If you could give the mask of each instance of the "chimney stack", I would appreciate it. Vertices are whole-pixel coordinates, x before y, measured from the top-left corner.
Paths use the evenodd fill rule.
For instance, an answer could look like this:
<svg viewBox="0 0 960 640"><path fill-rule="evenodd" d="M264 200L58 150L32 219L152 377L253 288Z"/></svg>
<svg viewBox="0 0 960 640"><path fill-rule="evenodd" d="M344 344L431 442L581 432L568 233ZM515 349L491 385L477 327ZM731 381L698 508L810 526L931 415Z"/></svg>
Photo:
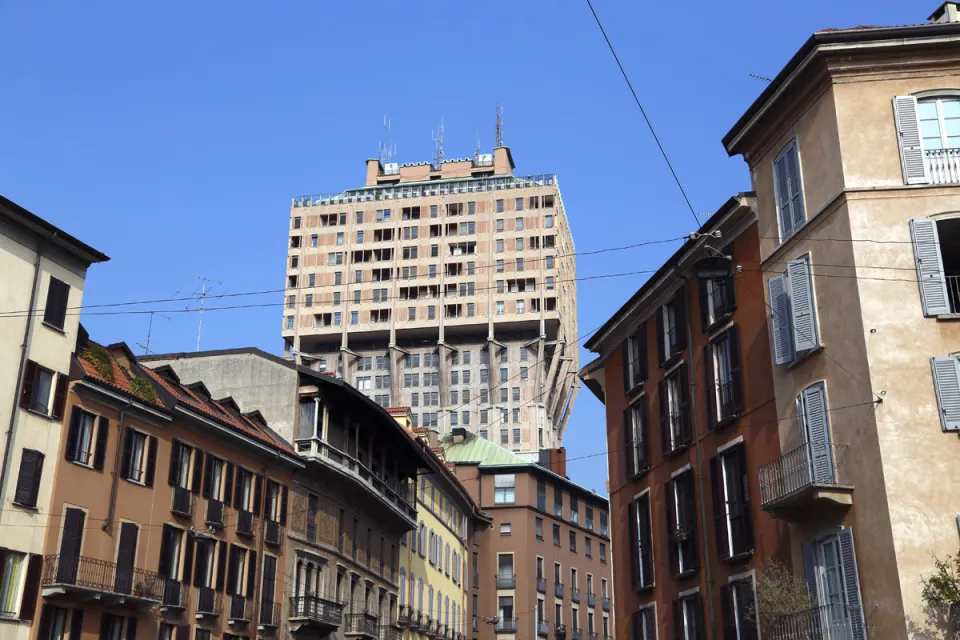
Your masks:
<svg viewBox="0 0 960 640"><path fill-rule="evenodd" d="M933 23L955 23L960 22L960 2L953 0L947 0L932 14L929 16L928 20Z"/></svg>
<svg viewBox="0 0 960 640"><path fill-rule="evenodd" d="M565 448L562 447L553 449L541 449L539 453L539 465L562 477L566 477L566 461Z"/></svg>

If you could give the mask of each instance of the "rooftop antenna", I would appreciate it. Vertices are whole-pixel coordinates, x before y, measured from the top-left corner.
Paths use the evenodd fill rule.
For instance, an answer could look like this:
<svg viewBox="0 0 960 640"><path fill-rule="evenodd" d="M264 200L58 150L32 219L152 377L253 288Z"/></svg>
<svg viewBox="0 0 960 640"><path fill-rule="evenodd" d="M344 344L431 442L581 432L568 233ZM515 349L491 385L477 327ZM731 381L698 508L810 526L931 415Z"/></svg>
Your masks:
<svg viewBox="0 0 960 640"><path fill-rule="evenodd" d="M443 147L444 129L443 120L441 117L441 121L437 135L435 137L432 130L431 133L432 139L435 143L436 149L435 151L434 166L438 168L441 166L444 156Z"/></svg>
<svg viewBox="0 0 960 640"><path fill-rule="evenodd" d="M748 73L749 77L766 82L772 82L772 79L758 74L752 73Z"/></svg>
<svg viewBox="0 0 960 640"><path fill-rule="evenodd" d="M381 164L386 164L391 162L393 157L395 154L395 144L392 148L390 144L391 122L390 120L385 114L384 119L384 139L379 144L378 156Z"/></svg>
<svg viewBox="0 0 960 640"><path fill-rule="evenodd" d="M144 355L149 355L151 352L149 348L151 338L153 318L155 314L171 322L172 318L168 315L153 311L152 310L149 314L148 330L145 344L137 343L144 351Z"/></svg>
<svg viewBox="0 0 960 640"><path fill-rule="evenodd" d="M216 286L224 284L220 281L211 279L206 277L197 276L195 277L201 281L201 287L199 301L199 317L196 352L199 352L201 340L202 322L204 307L204 300L209 294L211 289ZM209 282L214 284L208 289L207 284Z"/></svg>
<svg viewBox="0 0 960 640"><path fill-rule="evenodd" d="M477 132L476 150L475 153L475 160L479 160L479 158L481 154L481 148L479 132Z"/></svg>
<svg viewBox="0 0 960 640"><path fill-rule="evenodd" d="M503 147L503 113L502 108L498 103L496 106L496 115L495 138L495 147Z"/></svg>

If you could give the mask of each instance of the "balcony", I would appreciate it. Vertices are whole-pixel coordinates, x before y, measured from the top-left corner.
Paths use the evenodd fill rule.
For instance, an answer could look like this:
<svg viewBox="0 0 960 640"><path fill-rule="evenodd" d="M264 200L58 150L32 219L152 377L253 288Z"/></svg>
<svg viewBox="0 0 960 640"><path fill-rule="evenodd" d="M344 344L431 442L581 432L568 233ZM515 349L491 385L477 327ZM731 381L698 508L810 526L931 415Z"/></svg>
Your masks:
<svg viewBox="0 0 960 640"><path fill-rule="evenodd" d="M388 483L375 474L357 459L318 438L295 439L295 448L298 454L310 460L334 467L340 472L344 472L366 488L370 493L393 507L396 511L409 520L412 524L416 524L416 502L415 485L403 481L399 483Z"/></svg>
<svg viewBox="0 0 960 640"><path fill-rule="evenodd" d="M216 592L213 588L205 587L198 587L198 593L197 604L195 612L197 619L213 619L219 617L222 611L222 594Z"/></svg>
<svg viewBox="0 0 960 640"><path fill-rule="evenodd" d="M343 605L339 603L311 595L295 596L290 598L290 622L305 624L321 629L333 630L341 626L343 614Z"/></svg>
<svg viewBox="0 0 960 640"><path fill-rule="evenodd" d="M537 624L537 635L541 637L548 637L549 633L549 623L546 621L538 621Z"/></svg>
<svg viewBox="0 0 960 640"><path fill-rule="evenodd" d="M960 149L936 149L924 150L924 164L932 184L955 184L960 183Z"/></svg>
<svg viewBox="0 0 960 640"><path fill-rule="evenodd" d="M269 545L276 547L282 546L282 538L283 526L278 522L271 520L267 520L265 529L264 542Z"/></svg>
<svg viewBox="0 0 960 640"><path fill-rule="evenodd" d="M496 589L514 589L516 586L516 576L513 574L498 574L496 578Z"/></svg>
<svg viewBox="0 0 960 640"><path fill-rule="evenodd" d="M160 604L160 612L182 612L187 606L189 589L188 586L178 581L170 579L165 579L162 589L162 598Z"/></svg>
<svg viewBox="0 0 960 640"><path fill-rule="evenodd" d="M590 632L589 634L588 632L588 639L591 640L599 640L599 636L598 634L594 632Z"/></svg>
<svg viewBox="0 0 960 640"><path fill-rule="evenodd" d="M402 633L400 629L392 625L381 625L379 629L379 640L401 640Z"/></svg>
<svg viewBox="0 0 960 640"><path fill-rule="evenodd" d="M280 602L261 601L260 605L259 622L259 630L279 628L282 616L282 608Z"/></svg>
<svg viewBox="0 0 960 640"><path fill-rule="evenodd" d="M177 486L173 488L171 502L171 512L177 516L189 518L193 516L194 508L194 498L190 490L182 487Z"/></svg>
<svg viewBox="0 0 960 640"><path fill-rule="evenodd" d="M401 627L407 627L411 626L411 619L413 615L412 608L406 605L400 607L397 620L397 625Z"/></svg>
<svg viewBox="0 0 960 640"><path fill-rule="evenodd" d="M422 613L418 610L412 610L410 616L410 620L409 624L411 629L417 630L421 629L423 622L423 617Z"/></svg>
<svg viewBox="0 0 960 640"><path fill-rule="evenodd" d="M555 597L560 598L564 598L564 585L558 582L555 585Z"/></svg>
<svg viewBox="0 0 960 640"><path fill-rule="evenodd" d="M472 578L472 584L474 589L480 588L479 587L479 574L475 572L474 571Z"/></svg>
<svg viewBox="0 0 960 640"><path fill-rule="evenodd" d="M596 605L596 597L594 593L588 591L587 596L587 601L588 607L595 607Z"/></svg>
<svg viewBox="0 0 960 640"><path fill-rule="evenodd" d="M351 613L346 616L347 622L345 631L346 635L367 638L370 640L378 640L379 634L379 625L377 617L367 613Z"/></svg>
<svg viewBox="0 0 960 640"><path fill-rule="evenodd" d="M610 600L608 597L604 597L603 599L602 597L602 607L603 611L608 612L610 611Z"/></svg>
<svg viewBox="0 0 960 640"><path fill-rule="evenodd" d="M867 632L873 631L872 617L877 607L859 607L842 604L834 604L817 607L791 614L776 617L771 622L770 631L764 635L772 640L825 640L863 638L867 637Z"/></svg>
<svg viewBox="0 0 960 640"><path fill-rule="evenodd" d="M165 581L154 572L133 568L118 567L116 563L85 557L68 557L55 554L45 556L41 581L44 596L59 595L72 595L92 597L101 601L105 605L129 602L146 608L159 604L162 600Z"/></svg>
<svg viewBox="0 0 960 640"><path fill-rule="evenodd" d="M230 598L230 602L228 620L228 624L245 624L250 622L250 602L245 597L233 594Z"/></svg>
<svg viewBox="0 0 960 640"><path fill-rule="evenodd" d="M477 632L479 629L479 623L478 616L473 614L472 619L472 631Z"/></svg>
<svg viewBox="0 0 960 640"><path fill-rule="evenodd" d="M204 521L211 528L222 529L224 525L223 515L224 513L224 504L220 500L208 499L206 513Z"/></svg>
<svg viewBox="0 0 960 640"><path fill-rule="evenodd" d="M581 591L577 588L573 588L571 591L571 598L573 603L580 603L581 599Z"/></svg>
<svg viewBox="0 0 960 640"><path fill-rule="evenodd" d="M572 640L583 640L583 633L582 629L573 629L571 637Z"/></svg>
<svg viewBox="0 0 960 640"><path fill-rule="evenodd" d="M538 592L542 593L546 593L546 582L545 578L541 577L536 577L536 587Z"/></svg>
<svg viewBox="0 0 960 640"><path fill-rule="evenodd" d="M777 459L759 468L761 507L775 517L791 522L801 521L813 515L819 518L835 517L847 510L852 503L853 486L847 480L845 462L848 450L848 445L806 443Z"/></svg>
<svg viewBox="0 0 960 640"><path fill-rule="evenodd" d="M518 626L518 620L515 618L499 618L495 626L495 633L516 633Z"/></svg>
<svg viewBox="0 0 960 640"><path fill-rule="evenodd" d="M239 537L250 538L254 537L257 518L252 514L254 513L244 510L239 510L237 514L236 533Z"/></svg>

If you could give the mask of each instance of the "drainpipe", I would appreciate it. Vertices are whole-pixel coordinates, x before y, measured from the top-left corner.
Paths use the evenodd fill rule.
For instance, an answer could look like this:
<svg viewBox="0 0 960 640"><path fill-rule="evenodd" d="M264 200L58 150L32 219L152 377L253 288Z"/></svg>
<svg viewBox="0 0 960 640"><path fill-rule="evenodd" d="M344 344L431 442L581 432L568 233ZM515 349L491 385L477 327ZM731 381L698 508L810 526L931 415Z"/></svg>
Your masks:
<svg viewBox="0 0 960 640"><path fill-rule="evenodd" d="M3 509L7 476L10 462L10 456L13 437L15 433L18 414L19 396L24 374L27 352L27 346L33 322L35 305L40 272L40 263L45 242L41 240L37 245L33 279L30 299L21 348L21 352L13 400L11 406L10 420L6 435L2 465L0 469L0 513ZM53 238L57 237L57 232L53 232Z"/></svg>
<svg viewBox="0 0 960 640"><path fill-rule="evenodd" d="M706 584L706 599L710 628L709 637L716 640L715 615L712 594L713 581L706 528L707 524L707 519L702 468L702 457L697 414L696 389L695 379L692 331L692 323L688 304L687 309L685 321L686 326L687 348L690 353L690 370L688 375L690 400L692 415L693 436L695 448L697 487L699 502L699 508L703 531L700 536L702 543L702 552L704 561ZM685 286L684 292L686 296L687 289ZM703 366L707 366L706 361ZM683 278L688 281L687 277Z"/></svg>
<svg viewBox="0 0 960 640"><path fill-rule="evenodd" d="M111 527L115 509L119 478L118 470L121 459L123 444L122 440L123 428L123 422L126 411L133 405L133 400L129 399L126 405L120 411L117 428L118 433L117 442L117 448L112 475L111 491L110 496L107 515L101 527L102 531L106 532Z"/></svg>

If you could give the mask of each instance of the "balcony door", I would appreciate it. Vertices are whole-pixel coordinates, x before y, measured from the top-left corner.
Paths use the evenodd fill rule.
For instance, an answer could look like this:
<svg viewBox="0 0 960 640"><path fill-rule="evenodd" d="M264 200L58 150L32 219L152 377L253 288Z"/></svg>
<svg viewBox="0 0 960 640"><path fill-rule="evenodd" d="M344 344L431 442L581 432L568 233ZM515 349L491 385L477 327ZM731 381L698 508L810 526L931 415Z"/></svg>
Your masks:
<svg viewBox="0 0 960 640"><path fill-rule="evenodd" d="M58 567L58 582L66 584L76 584L78 574L83 531L85 519L85 512L75 508L67 508L64 518L64 526L61 539Z"/></svg>
<svg viewBox="0 0 960 640"><path fill-rule="evenodd" d="M123 522L121 526L114 585L114 591L118 593L129 594L134 585L134 565L139 528L135 523Z"/></svg>

